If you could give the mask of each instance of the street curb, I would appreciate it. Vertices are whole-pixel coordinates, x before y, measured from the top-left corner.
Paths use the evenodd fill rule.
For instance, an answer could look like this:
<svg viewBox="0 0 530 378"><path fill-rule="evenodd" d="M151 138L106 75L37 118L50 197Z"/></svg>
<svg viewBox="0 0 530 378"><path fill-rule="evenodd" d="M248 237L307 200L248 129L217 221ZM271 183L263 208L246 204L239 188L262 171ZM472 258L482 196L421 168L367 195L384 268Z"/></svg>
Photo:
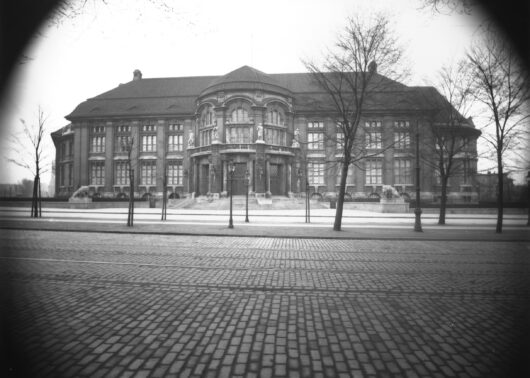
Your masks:
<svg viewBox="0 0 530 378"><path fill-rule="evenodd" d="M510 231L506 231L502 234L481 231L465 230L466 237L458 236L452 237L451 235L437 236L422 232L413 237L409 236L390 235L386 236L367 236L361 235L357 236L347 235L303 235L299 233L293 232L289 235L280 235L282 234L271 235L260 233L229 233L230 231L216 233L212 232L169 231L142 230L135 229L133 228L142 226L134 226L130 230L90 228L66 228L34 226L29 225L17 226L8 226L0 225L0 230L17 230L58 232L85 233L120 234L155 235L182 236L232 237L266 238L307 239L315 240L317 239L332 240L370 240L383 241L387 240L414 241L444 241L467 242L481 241L502 242L530 242L530 236L525 237L510 238ZM328 232L345 232L329 230ZM364 232L371 229L363 229ZM82 222L77 222L77 224L82 224ZM451 233L455 233L453 229Z"/></svg>

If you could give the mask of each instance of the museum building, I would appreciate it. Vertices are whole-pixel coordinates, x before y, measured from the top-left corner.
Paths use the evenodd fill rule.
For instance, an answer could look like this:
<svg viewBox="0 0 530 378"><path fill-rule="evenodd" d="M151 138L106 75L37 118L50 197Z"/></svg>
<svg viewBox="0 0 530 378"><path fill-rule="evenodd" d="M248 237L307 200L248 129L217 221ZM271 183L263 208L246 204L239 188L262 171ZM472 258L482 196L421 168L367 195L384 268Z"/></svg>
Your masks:
<svg viewBox="0 0 530 378"><path fill-rule="evenodd" d="M71 123L51 134L56 150L56 197L67 197L80 187L87 186L90 196L127 197L129 192L129 169L134 170L134 196L161 195L165 183L171 199L186 196L223 196L231 190L236 195L248 192L257 196L294 196L308 189L313 197L337 192L340 179L341 141L343 137L337 127L337 117L325 93L314 81L310 73L267 74L248 66L244 66L223 76L209 76L162 78L144 78L139 70L134 71L133 80L81 103L65 118ZM444 100L433 87L410 87L375 73L382 89L365 111L359 136L370 156L350 167L346 189L348 197L366 197L380 194L383 185L392 185L405 196L414 193L415 133L421 135L421 146L432 142L429 124L433 110L433 99ZM460 128L465 149L460 159L463 168L450 182L449 194L456 200L471 201L475 196L474 178L477 163L476 140L480 134L471 121L463 119ZM421 186L422 197L436 201L441 184L435 170L422 162Z"/></svg>

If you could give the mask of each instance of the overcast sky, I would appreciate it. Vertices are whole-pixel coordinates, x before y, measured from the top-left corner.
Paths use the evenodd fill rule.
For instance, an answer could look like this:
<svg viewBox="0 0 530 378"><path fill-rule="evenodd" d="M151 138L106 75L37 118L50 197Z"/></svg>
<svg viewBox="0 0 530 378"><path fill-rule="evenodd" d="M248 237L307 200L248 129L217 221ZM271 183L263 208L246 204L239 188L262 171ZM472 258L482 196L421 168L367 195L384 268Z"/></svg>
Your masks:
<svg viewBox="0 0 530 378"><path fill-rule="evenodd" d="M267 73L305 72L301 59L319 59L327 46L332 46L345 24L347 16L383 12L389 17L391 24L404 47L411 75L406 84L415 85L431 84L442 65L460 58L476 33L479 16L434 13L429 9L421 9L422 2L418 0L396 0L388 1L366 0L206 0L166 1L173 9L169 11L155 1L129 0L114 0L105 5L101 0L87 1L83 15L54 24L45 23L24 53L25 57L11 78L11 91L3 100L0 109L2 128L2 151L6 151L6 134L20 128L20 117L34 124L39 104L48 116L48 132L53 131L69 123L64 117L81 102L131 80L134 69L141 69L144 78L186 76L223 75L246 64ZM5 164L4 152L0 182L16 182L32 175L16 166ZM54 156L53 143L48 135L47 148L50 156ZM47 184L51 179L47 173L41 181Z"/></svg>

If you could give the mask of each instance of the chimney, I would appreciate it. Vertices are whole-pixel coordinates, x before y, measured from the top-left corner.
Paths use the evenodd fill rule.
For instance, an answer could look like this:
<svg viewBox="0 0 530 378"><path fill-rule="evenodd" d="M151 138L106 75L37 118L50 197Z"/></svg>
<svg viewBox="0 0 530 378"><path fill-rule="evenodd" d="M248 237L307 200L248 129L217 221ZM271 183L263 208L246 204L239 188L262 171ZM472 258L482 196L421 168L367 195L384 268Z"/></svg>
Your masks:
<svg viewBox="0 0 530 378"><path fill-rule="evenodd" d="M133 75L133 81L141 80L142 78L142 74L140 70L139 69L135 69L137 70L134 70Z"/></svg>
<svg viewBox="0 0 530 378"><path fill-rule="evenodd" d="M368 68L369 72L372 73L377 73L377 65L375 61L373 60L369 63Z"/></svg>

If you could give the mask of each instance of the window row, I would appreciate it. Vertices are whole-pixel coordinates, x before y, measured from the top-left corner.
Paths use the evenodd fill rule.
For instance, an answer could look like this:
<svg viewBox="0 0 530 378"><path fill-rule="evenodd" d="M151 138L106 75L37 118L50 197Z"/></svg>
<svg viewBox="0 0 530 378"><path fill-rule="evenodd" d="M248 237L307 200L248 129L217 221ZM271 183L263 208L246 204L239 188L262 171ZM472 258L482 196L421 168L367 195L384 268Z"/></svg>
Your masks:
<svg viewBox="0 0 530 378"><path fill-rule="evenodd" d="M147 185L152 186L156 185L156 180L157 172L155 160L149 160L140 162L140 185ZM167 170L167 185L183 185L183 170L182 161L177 160L173 161L168 161L166 166ZM90 185L95 185L100 186L105 185L105 161L95 161L90 163L90 174L89 181ZM129 163L126 161L116 161L114 164L114 185L129 185ZM65 167L69 167L69 175L65 176L60 172L60 180L61 186L65 186L62 183L63 177L69 177L71 186L72 175L71 177L71 165L62 165L61 170Z"/></svg>
<svg viewBox="0 0 530 378"><path fill-rule="evenodd" d="M365 133L365 145L367 149L382 149L383 147L382 133L379 131L370 131ZM311 150L324 150L324 132L308 132L307 137L307 148ZM407 132L394 132L394 148L399 149L408 149L411 145L410 134ZM340 150L344 145L344 134L341 132L336 132L336 148Z"/></svg>
<svg viewBox="0 0 530 378"><path fill-rule="evenodd" d="M167 151L170 152L183 151L183 134L173 134L167 136ZM141 135L141 152L157 152L157 135ZM116 152L127 152L130 147L132 141L130 136L117 134L115 138L115 143L114 147ZM105 136L95 136L91 138L90 152L95 153L105 153L105 145L106 141ZM61 157L64 158L65 151L64 148L61 152ZM71 151L70 147L69 151Z"/></svg>
<svg viewBox="0 0 530 378"><path fill-rule="evenodd" d="M383 161L380 159L367 159L364 164L364 171L365 185L383 185ZM393 164L394 166L394 185L412 185L412 176L411 159L395 159ZM324 185L325 167L325 163L312 161L313 162L308 162L308 180L311 185ZM355 181L354 166L350 165L348 168L348 174L346 180L346 185L353 185ZM340 180L342 173L342 166L338 165L336 168L336 185L340 184Z"/></svg>

